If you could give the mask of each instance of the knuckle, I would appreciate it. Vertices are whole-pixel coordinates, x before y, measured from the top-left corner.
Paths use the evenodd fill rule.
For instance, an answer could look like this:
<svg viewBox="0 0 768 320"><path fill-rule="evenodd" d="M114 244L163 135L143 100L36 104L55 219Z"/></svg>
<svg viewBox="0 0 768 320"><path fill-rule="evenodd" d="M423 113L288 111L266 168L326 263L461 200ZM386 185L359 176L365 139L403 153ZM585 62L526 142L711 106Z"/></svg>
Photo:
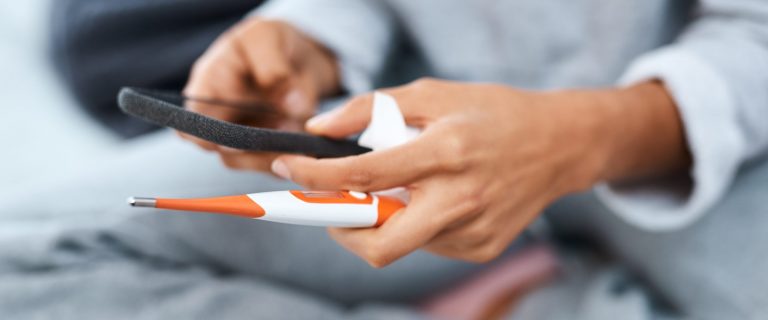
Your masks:
<svg viewBox="0 0 768 320"><path fill-rule="evenodd" d="M468 165L467 156L467 151L468 147L466 141L461 136L454 134L449 134L443 139L442 146L438 150L438 154L437 158L439 161L440 170L451 172L460 172L466 169Z"/></svg>
<svg viewBox="0 0 768 320"><path fill-rule="evenodd" d="M345 176L343 186L345 189L359 191L367 191L372 186L374 179L373 175L370 171L363 169L355 169L349 171Z"/></svg>
<svg viewBox="0 0 768 320"><path fill-rule="evenodd" d="M467 188L468 190L460 192L459 196L461 201L462 201L461 210L465 215L473 215L482 212L484 209L484 202L482 192L483 191L478 189L472 188Z"/></svg>
<svg viewBox="0 0 768 320"><path fill-rule="evenodd" d="M381 259L369 259L367 260L366 260L371 267L378 269L385 267L388 263Z"/></svg>
<svg viewBox="0 0 768 320"><path fill-rule="evenodd" d="M486 220L481 216L487 209L490 201L487 198L484 188L474 186L475 182L465 182L457 183L451 191L451 199L447 204L447 208L444 214L440 215L441 219L435 219L440 223L454 223L463 221L464 228L478 225L479 221L469 220L474 219ZM487 227L487 223L480 223L480 227Z"/></svg>
<svg viewBox="0 0 768 320"><path fill-rule="evenodd" d="M386 248L377 242L373 242L368 245L363 254L363 259L370 265L375 268L381 268L389 264L391 260L387 255Z"/></svg>
<svg viewBox="0 0 768 320"><path fill-rule="evenodd" d="M484 241L489 238L490 231L488 227L484 224L480 225L476 225L470 226L462 236L462 240L475 243L479 243Z"/></svg>
<svg viewBox="0 0 768 320"><path fill-rule="evenodd" d="M490 242L477 251L476 254L471 257L471 261L479 263L485 263L490 261L498 257L503 251L504 247L495 242Z"/></svg>

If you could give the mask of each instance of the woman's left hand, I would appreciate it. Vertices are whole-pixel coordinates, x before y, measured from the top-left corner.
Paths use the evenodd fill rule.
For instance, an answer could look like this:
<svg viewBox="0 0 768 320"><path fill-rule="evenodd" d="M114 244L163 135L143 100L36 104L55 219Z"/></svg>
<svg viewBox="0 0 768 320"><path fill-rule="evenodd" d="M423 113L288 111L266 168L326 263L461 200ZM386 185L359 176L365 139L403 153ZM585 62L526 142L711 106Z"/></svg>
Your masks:
<svg viewBox="0 0 768 320"><path fill-rule="evenodd" d="M666 147L679 148L682 141L679 122L674 107L660 83L647 83L635 88L552 92L529 92L493 84L468 84L428 79L384 91L396 99L408 124L424 130L416 139L392 148L344 158L321 159L292 155L280 156L272 165L273 172L311 189L375 191L403 186L410 192L410 203L379 228L357 229L332 228L329 232L334 239L375 267L382 267L419 248L444 256L481 263L497 257L547 205L565 194L586 189L601 180L669 170L671 164L638 166L638 161L656 155L653 162L665 159ZM372 94L353 98L344 106L308 121L307 128L311 133L339 138L359 132L367 126L371 116ZM670 129L664 129L665 122L653 125L658 134L670 133L672 142L666 143L660 138L644 147L633 129L643 125L627 125L627 116L642 122L641 111L635 114L615 105L631 107L637 99L671 106ZM630 142L649 153L629 162L616 158L616 154ZM649 93L659 91L663 94L652 102ZM651 121L662 114L652 113Z"/></svg>

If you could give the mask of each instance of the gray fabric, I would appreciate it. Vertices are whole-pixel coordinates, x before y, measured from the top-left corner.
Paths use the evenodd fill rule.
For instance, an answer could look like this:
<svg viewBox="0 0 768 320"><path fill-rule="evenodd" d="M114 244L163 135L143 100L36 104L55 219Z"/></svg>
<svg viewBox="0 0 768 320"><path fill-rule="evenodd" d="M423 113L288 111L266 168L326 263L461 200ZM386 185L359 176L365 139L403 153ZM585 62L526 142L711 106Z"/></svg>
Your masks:
<svg viewBox="0 0 768 320"><path fill-rule="evenodd" d="M397 65L399 61L390 61L387 54L399 51L403 42L412 43L427 63L429 76L467 81L497 82L528 88L552 88L601 86L613 84L634 58L674 40L693 16L695 1L635 0L548 1L460 0L386 0L272 0L255 10L254 14L289 21L334 51L341 60L346 87L354 92L371 90L392 65Z"/></svg>
<svg viewBox="0 0 768 320"><path fill-rule="evenodd" d="M210 215L147 211L127 207L122 200L128 195L194 196L289 188L293 185L255 174L231 172L220 168L217 159L177 140L172 134L164 133L128 146L122 155L58 183L42 185L36 192L0 195L3 216L0 225L0 316L16 319L98 319L108 315L113 319L206 318L238 319L250 314L257 318L411 318L419 315L398 303L412 301L458 279L477 267L417 253L383 270L374 270L329 240L322 229L291 226ZM666 301L681 313L670 318L703 319L759 318L766 313L768 279L758 271L767 269L765 208L761 198L768 190L768 162L745 170L726 200L691 228L663 235L646 232L622 223L591 195L569 197L551 207L548 213L557 233L583 235L605 244L609 253L627 262L629 269L579 262L565 264L564 275L556 283L529 296L510 317L516 319L595 319L600 316L632 314L642 320L670 315L652 307L655 300ZM631 281L618 297L613 293L618 282Z"/></svg>
<svg viewBox="0 0 768 320"><path fill-rule="evenodd" d="M512 320L544 319L551 320L641 320L658 319L664 315L674 316L652 306L651 297L642 285L633 280L633 275L623 268L596 257L583 250L561 255L562 273L554 282L534 291L522 298L506 318Z"/></svg>
<svg viewBox="0 0 768 320"><path fill-rule="evenodd" d="M0 317L16 319L57 317L73 319L132 318L148 319L175 318L241 318L251 314L257 318L339 318L414 317L416 313L399 304L409 303L457 280L478 266L440 258L424 253L414 254L385 269L374 269L330 240L322 228L302 227L213 215L168 212L131 208L124 202L128 195L152 195L172 197L222 195L291 188L296 186L260 174L235 172L224 169L215 157L183 142L169 131L134 142L113 158L82 165L86 170L61 181L42 183L35 192L0 195Z"/></svg>
<svg viewBox="0 0 768 320"><path fill-rule="evenodd" d="M300 292L266 281L251 277L220 277L200 267L141 264L126 260L111 261L93 261L87 265L18 274L0 274L0 306L3 319L247 319L411 319L418 318L417 314L401 307L378 304L372 304L349 309L323 298Z"/></svg>
<svg viewBox="0 0 768 320"><path fill-rule="evenodd" d="M558 202L547 210L547 217L553 232L567 239L581 238L597 244L611 259L594 253L593 249L570 247L561 254L561 274L556 280L524 297L505 318L512 320L547 319L552 320L673 319L764 319L768 313L768 277L761 272L768 267L768 234L764 231L768 225L768 211L762 198L768 193L768 160L752 165L741 172L734 188L720 205L708 212L707 217L684 230L663 234L644 231L623 222L605 208L591 193L569 197Z"/></svg>
<svg viewBox="0 0 768 320"><path fill-rule="evenodd" d="M179 147L176 142L159 143L88 168L90 172L28 194L2 195L0 207L9 217L0 224L0 275L3 279L0 310L13 310L9 317L53 317L52 311L67 316L93 311L92 318L100 318L99 310L114 310L114 318L133 318L143 305L149 318L167 316L151 306L183 301L200 286L200 305L240 291L226 279L245 279L254 298L238 300L229 310L216 304L195 314L230 312L241 317L253 310L250 304L281 311L285 303L304 316L315 313L344 316L339 306L374 299L397 302L420 296L471 270L471 266L418 253L384 270L373 270L329 241L321 230L243 222L233 218L130 211L118 203L127 195L153 194L171 196L225 194L288 187L259 175L226 172L214 159L202 159L192 147ZM367 90L384 71L387 51L394 49L394 38L414 40L417 52L426 57L430 75L472 81L495 81L524 87L547 88L612 84L636 56L673 41L694 9L693 1L506 1L394 1L383 2L327 0L307 0L299 10L266 11L293 21L331 47L340 56L347 86L354 91ZM601 241L664 299L692 319L764 318L766 278L758 271L766 269L765 222L766 165L742 175L724 200L690 228L664 234L645 232L621 222L590 196L570 198L552 208L554 221L569 228L585 225L582 233ZM741 157L758 153L765 148L764 91L759 91L767 73L762 70L764 2L741 0L702 1L704 10L688 39L714 39L682 46L699 54L735 87L737 126L750 134L728 133L752 141ZM571 298L562 297L540 305L552 308ZM60 287L67 295L53 298L44 294ZM283 288L277 291L260 289L264 282ZM724 134L716 130L706 130L701 136ZM95 297L104 298L103 305L90 304ZM135 307L118 315L126 303ZM191 308L184 303L168 309ZM152 161L156 167L136 166ZM604 292L597 286L597 300Z"/></svg>
<svg viewBox="0 0 768 320"><path fill-rule="evenodd" d="M636 280L644 282L644 290L679 312L679 316L686 319L764 319L768 312L768 277L762 270L768 270L768 231L768 207L765 202L768 191L768 160L751 164L740 172L733 187L722 202L708 212L706 216L688 228L668 233L656 233L641 230L620 220L597 201L592 193L570 197L557 203L547 211L555 233L577 234L590 238L623 263L636 275ZM589 295L583 295L577 299L583 303ZM611 303L611 299L605 299L603 303Z"/></svg>

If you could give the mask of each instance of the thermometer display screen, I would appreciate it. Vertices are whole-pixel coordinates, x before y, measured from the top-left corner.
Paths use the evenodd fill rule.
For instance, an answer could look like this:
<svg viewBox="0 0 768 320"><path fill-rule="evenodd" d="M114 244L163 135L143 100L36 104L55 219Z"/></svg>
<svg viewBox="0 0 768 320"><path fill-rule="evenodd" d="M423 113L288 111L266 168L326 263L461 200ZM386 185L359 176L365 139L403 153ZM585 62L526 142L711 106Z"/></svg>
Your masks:
<svg viewBox="0 0 768 320"><path fill-rule="evenodd" d="M311 198L315 199L319 198L334 199L343 199L344 197L345 196L341 193L343 192L335 191L300 191L302 195L303 195L307 198Z"/></svg>

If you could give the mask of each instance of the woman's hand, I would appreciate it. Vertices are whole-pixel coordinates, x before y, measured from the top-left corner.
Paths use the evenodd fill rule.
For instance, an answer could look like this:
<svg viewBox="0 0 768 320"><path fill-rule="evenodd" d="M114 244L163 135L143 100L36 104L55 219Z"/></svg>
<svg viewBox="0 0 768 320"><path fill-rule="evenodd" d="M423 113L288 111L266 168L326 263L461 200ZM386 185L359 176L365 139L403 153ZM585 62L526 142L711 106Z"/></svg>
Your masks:
<svg viewBox="0 0 768 320"><path fill-rule="evenodd" d="M271 164L274 172L311 189L374 191L403 186L409 189L411 200L407 207L378 228L362 229L331 229L330 233L335 240L376 267L384 266L419 248L444 256L483 263L497 257L546 206L563 195L586 189L601 180L612 180L666 173L685 166L686 155L682 132L674 106L660 83L649 83L626 89L550 92L528 92L492 84L467 84L435 80L421 80L408 85L384 91L396 98L408 124L424 129L419 137L403 145L357 156L334 159L315 159L303 156L284 155ZM312 133L339 138L361 131L370 120L372 98L370 94L353 99L338 109L310 120L306 127Z"/></svg>
<svg viewBox="0 0 768 320"><path fill-rule="evenodd" d="M190 110L223 120L237 123L290 130L302 130L305 120L313 115L319 99L336 93L340 88L335 58L319 44L286 23L249 17L219 37L195 64L184 92L191 99L186 102ZM226 165L232 168L268 171L270 163L276 154L246 152L223 147L182 133L180 135L205 149L218 152ZM204 102L206 100L217 100L247 104L255 102L274 106L282 116L278 116Z"/></svg>

